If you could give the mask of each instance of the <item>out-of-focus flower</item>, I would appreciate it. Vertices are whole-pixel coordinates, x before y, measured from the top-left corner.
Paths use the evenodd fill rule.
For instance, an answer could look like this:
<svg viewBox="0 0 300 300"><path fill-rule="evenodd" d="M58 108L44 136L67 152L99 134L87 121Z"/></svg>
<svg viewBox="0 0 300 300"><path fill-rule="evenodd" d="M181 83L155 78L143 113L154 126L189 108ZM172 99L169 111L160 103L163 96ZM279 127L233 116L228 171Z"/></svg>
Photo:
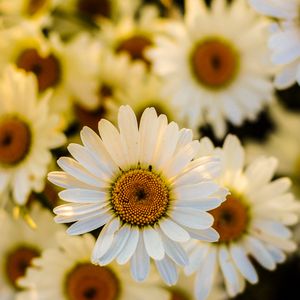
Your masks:
<svg viewBox="0 0 300 300"><path fill-rule="evenodd" d="M274 82L277 88L284 89L292 85L297 81L300 85L300 28L299 24L300 12L300 0L294 0L284 1L276 0L249 0L250 4L258 11L263 14L276 18L278 22L272 24L270 32L269 46L272 51L272 61L274 64L280 66Z"/></svg>
<svg viewBox="0 0 300 300"><path fill-rule="evenodd" d="M181 272L177 283L176 286L168 287L169 293L170 291L171 296L169 300L196 300L197 298L195 295L194 291L195 287L195 275L190 276L186 276L182 273ZM218 283L216 283L213 287L213 288L207 300L223 300L228 299L223 287Z"/></svg>
<svg viewBox="0 0 300 300"><path fill-rule="evenodd" d="M134 62L141 63L146 66L149 66L150 62L145 55L147 49L154 43L154 39L160 29L159 24L160 24L159 11L155 6L145 6L140 10L138 19L135 15L125 15L116 22L113 22L108 20L104 20L99 24L101 28L99 36L105 45L115 53L124 53Z"/></svg>
<svg viewBox="0 0 300 300"><path fill-rule="evenodd" d="M54 211L58 216L54 219L60 223L77 222L69 227L68 233L74 235L88 232L105 225L100 234L93 251L92 261L101 265L106 265L115 260L122 265L130 260L132 276L139 281L143 281L148 275L152 257L160 274L167 284L172 285L177 281L177 265L187 265L187 256L180 243L187 241L192 237L213 241L218 240L218 234L211 227L214 218L205 211L218 207L224 199L227 191L212 181L218 171L219 161L211 157L203 157L193 160L199 148L199 142L192 139L192 131L185 129L180 130L175 122L169 123L165 115L157 116L154 108L147 108L141 117L139 127L134 113L129 106L121 106L118 115L118 130L109 121L102 119L99 123L99 136L87 126L81 132L82 145L72 144L67 148L74 158L63 157L58 160L58 164L65 172L50 172L49 177L50 182L67 189L59 193L60 198L71 203L56 207Z"/></svg>
<svg viewBox="0 0 300 300"><path fill-rule="evenodd" d="M226 6L226 1L220 0L213 1L211 9L207 9L203 0L187 0L185 17L183 22L171 22L165 26L166 34L156 39L156 45L146 53L154 65L154 72L161 76L164 82L164 94L172 98L174 105L180 108L183 117L189 121L189 126L195 129L205 123L211 124L217 137L222 138L226 132L226 120L237 126L241 125L245 119L254 120L258 113L272 98L273 87L270 78L270 65L268 61L265 27L266 23L265 19L260 19L247 5L244 1L233 1L230 6Z"/></svg>
<svg viewBox="0 0 300 300"><path fill-rule="evenodd" d="M80 237L70 237L65 234L59 233L57 239L58 246L54 248L45 250L39 258L33 260L33 267L29 268L25 277L19 280L22 287L29 290L20 293L18 300L25 300L32 299L29 295L36 295L32 300L38 299L51 300L55 299L64 300L94 299L113 300L151 300L155 299L164 300L169 300L169 294L166 290L162 288L158 276L151 275L145 283L135 282L130 275L130 269L127 265L123 266L113 263L106 266L96 266L90 262L90 256L95 244L95 240L92 235L86 234Z"/></svg>
<svg viewBox="0 0 300 300"><path fill-rule="evenodd" d="M50 150L60 146L65 142L65 138L58 128L59 119L57 115L53 115L49 114L48 102L51 95L47 93L42 97L38 96L37 82L32 74L27 74L23 71L17 70L13 66L8 66L2 75L0 81L0 97L1 101L0 114L0 192L12 191L12 197L15 202L20 205L25 204L31 191L41 192L45 183L45 177L52 158Z"/></svg>
<svg viewBox="0 0 300 300"><path fill-rule="evenodd" d="M90 127L95 131L98 127L98 123L101 118L105 118L111 120L117 119L117 112L121 102L120 99L129 93L133 90L139 89L139 84L143 83L145 75L144 69L139 65L135 64L131 64L129 58L125 55L117 55L102 47L98 53L97 64L97 70L96 75L93 79L94 92L94 97L97 101L89 104L86 98L84 102L77 100L75 106L75 113L78 120L82 126L86 125Z"/></svg>
<svg viewBox="0 0 300 300"><path fill-rule="evenodd" d="M19 68L34 73L38 81L39 92L43 93L49 88L53 89L53 95L49 103L51 112L59 113L65 126L72 118L72 102L74 98L90 105L96 105L97 101L95 93L94 78L96 70L98 70L97 62L98 48L98 43L94 43L93 39L86 34L80 34L67 43L63 43L56 33L50 34L49 39L47 39L43 36L38 27L25 22L22 26L16 26L0 32L2 42L0 46L1 53L0 63L1 67L8 63L13 63Z"/></svg>
<svg viewBox="0 0 300 300"><path fill-rule="evenodd" d="M52 220L52 216L50 212L36 204L32 206L29 212L37 227L34 229L30 228L22 219L16 220L12 218L9 214L4 211L0 211L0 220L1 224L0 233L1 237L0 250L0 300L15 300L16 294L20 291L20 287L18 281L21 277L25 275L27 269L30 265L33 258L39 256L45 248L56 246L55 233L64 229L62 225L55 224Z"/></svg>
<svg viewBox="0 0 300 300"><path fill-rule="evenodd" d="M195 285L196 295L199 300L206 299L220 270L223 276L227 291L230 296L234 296L243 291L245 284L245 279L253 284L259 280L250 258L254 258L260 265L269 270L274 270L277 263L283 262L286 257L286 253L296 250L296 245L291 238L291 232L286 225L292 225L297 222L300 205L294 198L293 194L288 191L291 183L288 178L281 178L271 181L277 166L277 159L262 157L255 160L244 169L244 151L238 139L233 136L228 136L224 143L223 148L215 148L208 138L203 138L200 142L200 155L207 155L216 154L221 158L222 170L218 182L229 189L230 194L220 207L209 212L214 216L213 228L220 232L219 242L210 244L194 240L190 242L189 249L190 256L189 265L185 269L187 275L197 271Z"/></svg>

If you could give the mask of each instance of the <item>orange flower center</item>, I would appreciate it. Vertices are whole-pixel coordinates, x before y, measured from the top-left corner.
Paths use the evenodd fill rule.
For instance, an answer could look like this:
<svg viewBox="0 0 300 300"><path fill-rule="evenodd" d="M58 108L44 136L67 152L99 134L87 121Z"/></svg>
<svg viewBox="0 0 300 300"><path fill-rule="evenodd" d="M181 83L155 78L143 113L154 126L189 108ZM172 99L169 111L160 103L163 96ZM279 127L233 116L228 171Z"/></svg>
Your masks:
<svg viewBox="0 0 300 300"><path fill-rule="evenodd" d="M220 88L225 86L232 82L236 75L239 63L238 59L238 55L236 51L229 45L227 43L217 39L211 39L199 43L194 49L191 56L191 65L192 71L196 78L199 83L205 86L212 88Z"/></svg>
<svg viewBox="0 0 300 300"><path fill-rule="evenodd" d="M154 225L159 219L165 215L168 209L170 198L170 194L167 186L160 176L146 169L137 169L135 170L130 170L120 175L112 187L111 198L111 203L115 212L123 222L138 226L143 226Z"/></svg>
<svg viewBox="0 0 300 300"><path fill-rule="evenodd" d="M190 300L190 297L187 296L186 293L180 290L176 289L173 289L169 292L171 292L171 296L170 300Z"/></svg>
<svg viewBox="0 0 300 300"><path fill-rule="evenodd" d="M23 160L28 153L30 148L31 140L31 133L27 125L23 122L17 119L13 118L14 119L6 119L0 122L0 164L7 164L12 165L17 163Z"/></svg>
<svg viewBox="0 0 300 300"><path fill-rule="evenodd" d="M28 72L32 72L36 75L38 82L39 91L41 92L47 89L47 88L55 86L59 82L60 76L60 65L58 61L55 56L51 55L45 57L41 57L37 51L38 50L31 48L33 49L27 49L20 54L18 58L16 63L18 67L23 69Z"/></svg>
<svg viewBox="0 0 300 300"><path fill-rule="evenodd" d="M145 57L145 53L144 52L148 47L152 45L152 43L150 39L144 36L138 35L136 35L122 41L117 48L117 52L127 52L130 56L132 60L140 60L144 61L147 65L150 65L150 61Z"/></svg>
<svg viewBox="0 0 300 300"><path fill-rule="evenodd" d="M17 280L25 275L27 269L31 264L32 259L39 256L39 252L35 249L29 247L25 247L23 246L19 248L18 248L10 253L8 254L5 267L6 267L6 273L10 283L16 288L17 288Z"/></svg>
<svg viewBox="0 0 300 300"><path fill-rule="evenodd" d="M89 263L76 266L69 274L67 278L66 285L66 293L69 300L114 300L118 299L120 288L119 282L117 277L110 268L97 266Z"/></svg>
<svg viewBox="0 0 300 300"><path fill-rule="evenodd" d="M219 242L229 242L240 238L246 231L249 219L247 206L238 199L231 195L229 195L225 201L217 208L209 212L214 216L213 228L219 233L220 237Z"/></svg>
<svg viewBox="0 0 300 300"><path fill-rule="evenodd" d="M84 14L92 18L95 18L99 16L108 17L110 17L111 13L111 5L110 1L106 0L79 0L77 4L78 10Z"/></svg>

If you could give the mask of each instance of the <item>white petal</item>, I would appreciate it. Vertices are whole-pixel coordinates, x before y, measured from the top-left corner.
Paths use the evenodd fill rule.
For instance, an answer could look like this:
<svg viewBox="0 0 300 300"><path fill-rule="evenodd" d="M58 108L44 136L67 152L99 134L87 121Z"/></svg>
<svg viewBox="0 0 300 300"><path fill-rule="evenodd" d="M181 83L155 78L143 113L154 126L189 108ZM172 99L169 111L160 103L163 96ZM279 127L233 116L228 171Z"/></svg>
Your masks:
<svg viewBox="0 0 300 300"><path fill-rule="evenodd" d="M192 200L184 199L178 199L175 206L178 207L187 207L204 211L209 211L221 205L223 199L219 198L200 198L199 196L199 199Z"/></svg>
<svg viewBox="0 0 300 300"><path fill-rule="evenodd" d="M191 200L195 200L209 196L214 193L218 191L219 187L219 185L213 182L209 181L207 182L201 182L197 184L193 184L189 185L179 186L174 189L174 191L176 194L176 198L180 199Z"/></svg>
<svg viewBox="0 0 300 300"><path fill-rule="evenodd" d="M253 257L264 267L269 270L274 270L276 266L274 260L263 244L257 239L251 237L247 237L245 240L245 244L246 248Z"/></svg>
<svg viewBox="0 0 300 300"><path fill-rule="evenodd" d="M164 248L166 252L167 255L177 264L182 266L186 266L188 263L188 258L186 253L182 247L179 243L174 242L167 237L162 233L162 237Z"/></svg>
<svg viewBox="0 0 300 300"><path fill-rule="evenodd" d="M253 266L242 247L236 244L231 243L233 244L230 245L230 250L232 258L240 272L250 283L254 284L258 282L258 277L256 272Z"/></svg>
<svg viewBox="0 0 300 300"><path fill-rule="evenodd" d="M177 209L172 212L171 216L174 221L190 228L199 229L206 229L212 226L214 220L212 216L209 213L188 208L182 209L177 208Z"/></svg>
<svg viewBox="0 0 300 300"><path fill-rule="evenodd" d="M190 238L190 234L179 225L171 220L166 218L159 223L159 225L162 231L171 239L178 242L185 242L189 240Z"/></svg>
<svg viewBox="0 0 300 300"><path fill-rule="evenodd" d="M203 230L187 228L186 230L188 231L191 237L191 238L196 239L201 241L210 242L215 242L219 240L219 233L213 228L208 228Z"/></svg>
<svg viewBox="0 0 300 300"><path fill-rule="evenodd" d="M93 250L92 256L92 260L94 263L102 256L107 252L111 245L113 241L114 235L121 225L119 220L120 219L117 218L113 219L108 223L104 227L101 231L101 232L97 240Z"/></svg>
<svg viewBox="0 0 300 300"><path fill-rule="evenodd" d="M106 265L112 262L120 253L124 248L129 237L131 231L131 227L130 226L125 224L119 230L115 232L115 235L113 239L113 244L112 242L111 246L108 251L104 253L101 257L98 258L98 263L101 265Z"/></svg>
<svg viewBox="0 0 300 300"><path fill-rule="evenodd" d="M92 190L86 189L75 188L73 189L67 189L63 191L62 191L58 194L60 198L66 201L80 203L101 203L106 202L107 197L108 197L107 193L99 191Z"/></svg>
<svg viewBox="0 0 300 300"><path fill-rule="evenodd" d="M62 157L58 159L57 163L63 170L71 175L80 181L81 181L89 185L91 185L97 187L103 187L103 182L98 178L94 176L90 173L77 162L75 160L68 157Z"/></svg>
<svg viewBox="0 0 300 300"><path fill-rule="evenodd" d="M80 220L75 223L68 228L67 233L71 235L77 235L92 231L104 225L105 224L110 221L110 220L113 216L109 214L104 214L102 215L98 215L94 217L88 219Z"/></svg>
<svg viewBox="0 0 300 300"><path fill-rule="evenodd" d="M111 156L116 165L122 168L128 166L128 156L127 158L128 153L124 153L120 137L118 130L114 127L112 123L111 123L105 119L101 119L98 124L99 132L106 150Z"/></svg>
<svg viewBox="0 0 300 300"><path fill-rule="evenodd" d="M162 278L165 282L168 285L173 285L177 282L178 278L178 275L176 267L174 263L167 257L169 256L165 256L164 259L160 260L155 260L155 262L157 269L159 272Z"/></svg>
<svg viewBox="0 0 300 300"><path fill-rule="evenodd" d="M139 146L138 144L139 136L137 120L135 115L132 109L127 105L125 106L121 106L119 110L118 119L118 123L120 134L121 141L127 149L128 161L129 165L137 165L138 161Z"/></svg>
<svg viewBox="0 0 300 300"><path fill-rule="evenodd" d="M226 247L227 246L221 246L219 249L219 261L220 265L225 281L227 289L228 292L230 296L234 296L238 294L240 290L241 289L238 275L231 257Z"/></svg>
<svg viewBox="0 0 300 300"><path fill-rule="evenodd" d="M122 251L118 256L117 258L117 262L122 265L128 262L136 250L139 239L139 228L137 227L132 227L131 230L130 235Z"/></svg>
<svg viewBox="0 0 300 300"><path fill-rule="evenodd" d="M146 251L144 244L143 235L141 234L140 233L137 248L135 252L130 261L131 269L131 273L134 279L138 281L144 281L148 275L149 274L150 266L150 259Z"/></svg>
<svg viewBox="0 0 300 300"><path fill-rule="evenodd" d="M154 229L152 227L148 227L143 230L143 234L145 246L147 252L149 256L153 258L153 259L160 260L163 258L165 254L163 245L160 234Z"/></svg>
<svg viewBox="0 0 300 300"><path fill-rule="evenodd" d="M67 203L69 204L65 204L55 207L53 211L56 214L64 216L68 216L86 214L86 213L101 209L103 206L98 204L98 203L89 204L73 203Z"/></svg>
<svg viewBox="0 0 300 300"><path fill-rule="evenodd" d="M211 250L207 256L203 264L201 269L198 270L195 280L195 289L194 287L196 298L197 296L197 300L206 300L209 295L212 289L213 284L216 273L216 251L215 247L211 247Z"/></svg>
<svg viewBox="0 0 300 300"><path fill-rule="evenodd" d="M211 251L213 251L212 247L206 244L201 244L201 246L197 244L195 248L192 251L189 256L189 263L184 269L185 274L189 276L190 275L196 271L196 270L201 269L208 255Z"/></svg>

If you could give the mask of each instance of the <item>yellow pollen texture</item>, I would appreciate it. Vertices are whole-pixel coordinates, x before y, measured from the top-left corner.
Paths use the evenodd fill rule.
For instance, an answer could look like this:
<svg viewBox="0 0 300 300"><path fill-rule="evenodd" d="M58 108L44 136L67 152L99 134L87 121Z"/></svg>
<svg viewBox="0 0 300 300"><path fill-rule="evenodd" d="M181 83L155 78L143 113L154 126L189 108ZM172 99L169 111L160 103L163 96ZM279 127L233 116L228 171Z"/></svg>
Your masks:
<svg viewBox="0 0 300 300"><path fill-rule="evenodd" d="M237 239L241 237L245 232L247 228L248 222L248 210L244 203L237 198L231 195L228 195L226 201L222 203L219 207L209 212L214 216L214 222L213 227L220 235L219 242L229 242Z"/></svg>
<svg viewBox="0 0 300 300"><path fill-rule="evenodd" d="M113 186L111 196L111 203L115 212L123 222L133 225L140 226L146 226L153 225L162 217L166 214L168 208L170 195L168 188L160 176L146 169L137 169L135 170L130 170L120 175Z"/></svg>

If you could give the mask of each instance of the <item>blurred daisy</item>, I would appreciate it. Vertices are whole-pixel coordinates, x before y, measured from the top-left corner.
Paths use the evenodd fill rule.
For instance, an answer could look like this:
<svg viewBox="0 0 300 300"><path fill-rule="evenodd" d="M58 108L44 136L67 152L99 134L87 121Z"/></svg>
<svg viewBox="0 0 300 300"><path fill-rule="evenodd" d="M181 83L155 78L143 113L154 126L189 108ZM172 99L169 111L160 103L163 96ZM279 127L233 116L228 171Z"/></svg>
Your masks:
<svg viewBox="0 0 300 300"><path fill-rule="evenodd" d="M219 161L211 157L194 158L198 150L199 142L192 139L192 131L185 129L180 130L175 122L168 123L165 115L157 116L155 109L149 108L142 114L139 128L135 116L130 106L120 106L118 118L119 131L105 119L100 120L99 125L100 137L88 127L84 127L80 134L84 146L73 144L69 145L68 150L75 159L65 157L58 159L58 165L66 172L53 172L49 174L49 181L67 189L59 193L60 198L71 203L57 207L53 210L58 216L54 219L60 223L77 222L69 227L68 234L75 235L91 231L104 225L93 251L92 261L101 265L106 265L115 260L122 265L130 260L132 276L139 281L143 281L148 275L151 257L153 259L160 274L167 284L172 285L177 281L176 265L187 265L187 257L180 243L189 240L191 236L210 241L218 240L218 234L211 227L214 218L205 211L218 207L224 199L227 191L211 181L219 167Z"/></svg>
<svg viewBox="0 0 300 300"><path fill-rule="evenodd" d="M45 39L37 27L27 23L1 32L1 39L6 42L2 42L0 48L1 52L0 65L2 66L8 63L12 63L23 69L36 75L38 82L39 92L43 93L49 88L53 89L53 94L50 103L50 110L64 115L64 126L72 117L71 108L73 99L76 98L91 105L96 103L97 99L94 93L96 88L93 84L94 73L97 69L96 59L98 52L98 43L94 43L92 39L86 34L80 34L67 43L63 43L58 36L54 33L50 35L49 39Z"/></svg>
<svg viewBox="0 0 300 300"><path fill-rule="evenodd" d="M49 93L40 98L38 97L37 84L33 75L24 73L10 66L5 69L0 81L0 99L1 103L0 108L0 192L11 191L12 197L17 204L21 205L25 204L31 191L39 192L43 190L45 178L52 156L50 150L60 146L65 142L65 137L58 129L58 116L49 114L48 102L50 97Z"/></svg>
<svg viewBox="0 0 300 300"><path fill-rule="evenodd" d="M138 83L140 83L144 80L145 74L144 70L140 65L136 65L131 64L129 58L125 55L117 55L106 49L102 48L98 51L97 64L97 70L93 79L90 83L93 87L94 92L93 97L97 100L89 103L86 99L80 102L80 99L76 99L75 112L77 119L82 126L87 125L96 131L98 127L98 123L101 118L106 118L110 120L114 120L117 119L117 112L120 105L120 98L127 94L132 90L138 89L139 87Z"/></svg>
<svg viewBox="0 0 300 300"><path fill-rule="evenodd" d="M237 126L241 125L245 119L255 119L258 113L272 98L272 92L273 88L269 76L270 69L267 63L267 52L264 20L259 19L255 13L242 1L233 1L229 7L224 0L213 0L211 9L207 8L202 0L187 0L185 18L183 22L171 22L165 27L168 34L156 39L156 45L146 53L154 65L154 71L164 79L164 94L172 97L173 103L181 109L182 117L189 120L189 126L195 129L206 122L212 125L217 137L222 138L226 132L226 120Z"/></svg>
<svg viewBox="0 0 300 300"><path fill-rule="evenodd" d="M135 84L134 88L128 89L126 93L122 93L120 96L120 103L125 105L126 104L130 105L135 113L139 121L141 116L147 107L154 107L158 114L165 114L170 121L174 121L180 124L179 116L179 112L174 107L171 102L169 98L163 97L161 93L162 89L162 84L160 80L157 76L152 75L148 74L150 75L144 77L140 77L140 81L134 80Z"/></svg>
<svg viewBox="0 0 300 300"><path fill-rule="evenodd" d="M283 262L286 258L286 252L290 252L296 249L296 245L291 239L291 232L286 225L292 225L296 223L300 206L288 190L291 184L289 178L281 178L271 181L277 166L277 159L261 157L255 160L244 169L244 151L238 139L230 135L226 139L222 148L215 149L208 138L203 138L201 142L200 155L216 154L221 158L222 172L217 182L228 188L231 194L227 196L227 200L219 207L209 212L214 216L213 228L219 232L220 238L218 242L210 244L193 240L189 246L189 265L184 269L187 274L196 273L195 287L197 299L206 299L209 294L215 279L221 269L228 294L232 297L243 291L245 284L245 279L253 284L259 280L250 257L254 258L260 265L269 270L274 270L277 263Z"/></svg>
<svg viewBox="0 0 300 300"><path fill-rule="evenodd" d="M154 6L149 5L140 9L138 20L134 14L130 15L125 15L116 22L114 22L107 20L103 20L99 24L101 28L100 37L107 46L113 51L117 53L126 53L131 60L135 62L141 62L147 66L151 63L145 55L145 51L153 44L154 38L159 30L158 23L159 25L159 10Z"/></svg>
<svg viewBox="0 0 300 300"><path fill-rule="evenodd" d="M284 89L292 85L297 81L300 85L300 29L299 21L300 15L300 0L294 0L284 1L276 0L249 0L250 3L255 9L261 13L278 19L276 23L273 23L270 31L269 46L272 51L272 61L274 64L279 66L278 74L276 75L275 82L276 87L280 89Z"/></svg>
<svg viewBox="0 0 300 300"><path fill-rule="evenodd" d="M18 279L25 275L27 269L30 265L33 258L39 256L42 250L56 245L56 241L54 237L56 232L63 229L63 226L56 224L53 222L51 213L37 205L33 205L29 213L36 224L37 228L33 229L28 226L22 219L16 220L14 219L4 211L0 211L0 218L1 224L5 224L5 226L1 226L0 231L1 238L0 249L0 296L1 300L14 300L20 289L18 283Z"/></svg>
<svg viewBox="0 0 300 300"><path fill-rule="evenodd" d="M181 273L177 282L176 286L167 288L171 295L171 296L170 300L195 300L197 299L194 294L194 286L195 276L185 276L185 275ZM213 288L207 300L223 300L228 299L225 292L221 287L220 285L216 283Z"/></svg>
<svg viewBox="0 0 300 300"><path fill-rule="evenodd" d="M34 266L29 269L25 277L19 281L22 287L29 290L20 293L18 300L28 300L30 295L35 294L35 299L54 300L52 299L67 300L92 299L115 300L138 300L142 299L149 300L155 299L164 300L169 300L169 293L161 287L158 278L154 275L149 278L145 284L138 283L132 280L130 276L130 270L127 266L120 266L114 263L104 267L93 265L90 261L90 255L95 244L95 240L92 235L87 234L80 237L70 237L60 233L57 236L59 247L45 250L40 258L34 259L33 264Z"/></svg>

